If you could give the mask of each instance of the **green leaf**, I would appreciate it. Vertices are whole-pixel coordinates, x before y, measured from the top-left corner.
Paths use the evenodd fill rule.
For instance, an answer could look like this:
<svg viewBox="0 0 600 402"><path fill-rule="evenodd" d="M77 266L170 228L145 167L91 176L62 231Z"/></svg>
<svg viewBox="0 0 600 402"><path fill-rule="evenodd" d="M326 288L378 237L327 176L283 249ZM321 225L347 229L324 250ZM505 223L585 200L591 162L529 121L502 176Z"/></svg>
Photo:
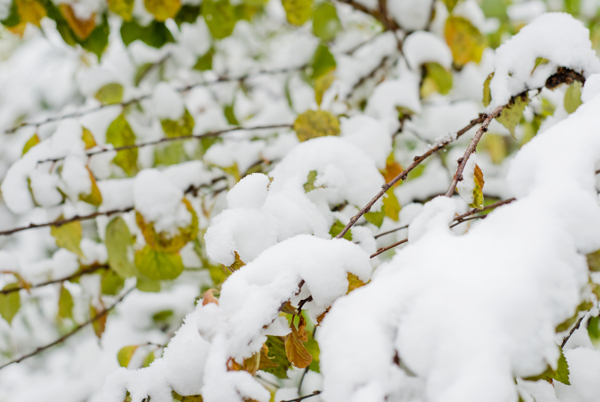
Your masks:
<svg viewBox="0 0 600 402"><path fill-rule="evenodd" d="M153 314L152 318L154 322L164 322L166 321L174 315L172 314L174 314L172 310L163 310Z"/></svg>
<svg viewBox="0 0 600 402"><path fill-rule="evenodd" d="M288 379L287 372L291 365L287 358L285 350L285 343L284 338L275 336L267 336L267 340L265 344L269 350L267 355L271 362L275 363L278 366L272 367L259 367L259 370L267 372L281 379Z"/></svg>
<svg viewBox="0 0 600 402"><path fill-rule="evenodd" d="M315 187L314 182L316 181L318 173L316 170L311 170L308 175L307 180L303 187L304 187L305 193L307 193L311 191L316 189L318 187Z"/></svg>
<svg viewBox="0 0 600 402"><path fill-rule="evenodd" d="M307 342L303 343L306 349L312 357L312 361L309 366L309 370L320 373L319 361L320 353L320 349L317 341L311 336L310 336Z"/></svg>
<svg viewBox="0 0 600 402"><path fill-rule="evenodd" d="M148 367L149 367L151 363L155 360L155 355L154 351L151 351L145 358L142 365L143 368ZM187 400L187 397L184 397L184 400Z"/></svg>
<svg viewBox="0 0 600 402"><path fill-rule="evenodd" d="M176 137L180 137L191 136L193 133L193 129L195 124L194 119L186 108L185 108L182 116L177 120L171 120L169 119L161 120L161 125L167 137L172 138Z"/></svg>
<svg viewBox="0 0 600 402"><path fill-rule="evenodd" d="M566 111L570 114L574 112L582 103L581 98L581 83L577 81L568 87L564 97L564 106Z"/></svg>
<svg viewBox="0 0 600 402"><path fill-rule="evenodd" d="M144 4L147 11L153 15L157 21L163 22L170 18L175 17L181 7L181 0L144 0Z"/></svg>
<svg viewBox="0 0 600 402"><path fill-rule="evenodd" d="M184 4L180 9L174 19L178 26L181 26L183 22L191 24L195 23L201 12L201 7L196 5Z"/></svg>
<svg viewBox="0 0 600 402"><path fill-rule="evenodd" d="M460 67L472 61L473 62L479 63L481 59L484 50L487 46L487 39L468 19L457 16L451 16L446 20L445 31L445 39L452 52L453 58L456 65Z"/></svg>
<svg viewBox="0 0 600 402"><path fill-rule="evenodd" d="M598 251L591 253L586 256L588 264L588 267L591 272L600 272L600 250L596 250Z"/></svg>
<svg viewBox="0 0 600 402"><path fill-rule="evenodd" d="M588 329L588 334L591 340L594 344L597 344L600 340L600 317L591 317L588 323L587 331Z"/></svg>
<svg viewBox="0 0 600 402"><path fill-rule="evenodd" d="M315 99L318 105L320 106L322 102L323 95L331 85L336 78L332 70L327 73L316 79L315 84ZM291 100L289 98L287 103L291 104Z"/></svg>
<svg viewBox="0 0 600 402"><path fill-rule="evenodd" d="M20 17L16 0L12 0L10 5L9 14L5 19L0 21L1 24L6 27L13 27L19 24L20 22Z"/></svg>
<svg viewBox="0 0 600 402"><path fill-rule="evenodd" d="M134 0L108 0L108 6L110 11L122 17L124 21L130 21L132 17L133 10L134 4Z"/></svg>
<svg viewBox="0 0 600 402"><path fill-rule="evenodd" d="M178 164L183 162L187 160L187 157L183 143L181 141L177 141L169 144L165 144L162 146L157 146L155 149L155 164L158 166L169 166Z"/></svg>
<svg viewBox="0 0 600 402"><path fill-rule="evenodd" d="M154 250L150 246L145 246L143 249L139 250L135 253L135 263L139 272L151 280L171 280L176 278L182 273L184 268L182 260L178 253L167 253Z"/></svg>
<svg viewBox="0 0 600 402"><path fill-rule="evenodd" d="M336 61L334 57L327 46L323 44L319 44L316 49L313 58L311 66L312 68L312 73L311 78L316 79L326 74L332 70L336 68Z"/></svg>
<svg viewBox="0 0 600 402"><path fill-rule="evenodd" d="M36 134L34 134L25 144L23 148L22 155L24 155L33 147L41 142L39 136Z"/></svg>
<svg viewBox="0 0 600 402"><path fill-rule="evenodd" d="M239 122L236 117L234 111L234 106L235 105L231 104L230 105L226 105L224 108L224 116L226 117L228 124L233 125L239 125Z"/></svg>
<svg viewBox="0 0 600 402"><path fill-rule="evenodd" d="M107 105L120 103L122 99L124 89L122 85L118 83L110 83L105 85L97 91L94 97L102 103Z"/></svg>
<svg viewBox="0 0 600 402"><path fill-rule="evenodd" d="M338 17L336 7L330 3L324 2L317 6L313 14L313 21L312 28L315 36L325 41L333 40L342 27Z"/></svg>
<svg viewBox="0 0 600 402"><path fill-rule="evenodd" d="M66 287L61 285L59 298L58 305L58 317L64 319L68 318L73 319L73 308L74 304L72 296Z"/></svg>
<svg viewBox="0 0 600 402"><path fill-rule="evenodd" d="M126 368L127 368L135 352L139 346L140 345L132 345L130 346L126 346L120 349L117 355L117 360L120 366Z"/></svg>
<svg viewBox="0 0 600 402"><path fill-rule="evenodd" d="M383 208L378 212L368 212L364 214L364 216L367 221L367 222L371 223L379 228L383 224L384 218L386 214Z"/></svg>
<svg viewBox="0 0 600 402"><path fill-rule="evenodd" d="M124 285L124 279L115 272L111 270L106 270L102 276L101 285L101 293L107 295L116 295L120 292Z"/></svg>
<svg viewBox="0 0 600 402"><path fill-rule="evenodd" d="M502 111L500 116L495 119L509 130L513 139L516 139L514 131L516 126L520 121L523 115L524 110L527 105L529 101L527 94L523 96L517 96L512 99L510 104Z"/></svg>
<svg viewBox="0 0 600 402"><path fill-rule="evenodd" d="M330 235L334 238L339 234L340 234L345 227L347 225L344 225L341 221L337 220L336 220L330 229ZM352 241L352 235L351 230L349 230L344 234L343 238L349 241Z"/></svg>
<svg viewBox="0 0 600 402"><path fill-rule="evenodd" d="M10 326L14 317L19 310L21 305L20 300L20 296L19 291L15 291L10 293L4 294L0 294L0 315L7 321ZM20 286L16 283L11 283L4 286L3 290L15 289Z"/></svg>
<svg viewBox="0 0 600 402"><path fill-rule="evenodd" d="M446 6L449 12L452 12L453 10L460 0L443 0L443 2Z"/></svg>
<svg viewBox="0 0 600 402"><path fill-rule="evenodd" d="M123 23L120 30L121 37L125 45L127 46L136 40L140 40L149 46L157 48L163 47L167 43L171 43L175 41L171 33L165 25L164 22L160 22L153 20L148 26L140 26L134 19Z"/></svg>
<svg viewBox="0 0 600 402"><path fill-rule="evenodd" d="M67 223L60 226L51 226L51 233L55 240L58 247L64 248L74 253L83 258L84 255L80 247L80 243L82 238L82 229L81 224L78 220L73 222ZM62 217L58 219L62 219Z"/></svg>
<svg viewBox="0 0 600 402"><path fill-rule="evenodd" d="M100 25L96 26L89 36L84 40L75 39L75 40L85 49L97 55L99 59L104 51L108 45L108 40L110 32L107 16L105 14Z"/></svg>
<svg viewBox="0 0 600 402"><path fill-rule="evenodd" d="M489 74L484 83L483 94L483 105L487 107L491 102L491 95L490 84L492 79L494 75L493 71L492 73Z"/></svg>
<svg viewBox="0 0 600 402"><path fill-rule="evenodd" d="M302 142L314 138L325 136L338 136L340 132L339 120L329 112L321 110L315 111L309 110L299 115L294 123L293 128L298 138Z"/></svg>
<svg viewBox="0 0 600 402"><path fill-rule="evenodd" d="M135 144L135 135L132 130L124 115L120 114L109 126L106 135L106 142L118 147L133 145ZM127 175L132 176L137 172L137 166L138 148L126 149L128 150L119 151L113 160L115 164L123 169Z"/></svg>
<svg viewBox="0 0 600 402"><path fill-rule="evenodd" d="M536 59L534 67L531 72L532 76L538 66L549 64L549 60L544 58L538 57Z"/></svg>
<svg viewBox="0 0 600 402"><path fill-rule="evenodd" d="M159 281L149 280L138 278L136 285L137 289L143 292L151 293L155 293L160 292L161 288L160 283Z"/></svg>
<svg viewBox="0 0 600 402"><path fill-rule="evenodd" d="M442 95L448 94L452 88L453 84L453 80L452 73L438 63L432 62L424 63L425 74L421 88L421 97L426 98L436 91Z"/></svg>
<svg viewBox="0 0 600 402"><path fill-rule="evenodd" d="M549 365L544 372L539 375L531 377L524 378L525 380L530 381L536 381L541 380L550 381L554 379L566 385L570 385L569 376L570 376L569 367L566 359L563 353L563 349L559 347L560 354L557 365L557 369L553 370Z"/></svg>
<svg viewBox="0 0 600 402"><path fill-rule="evenodd" d="M210 31L210 32L214 39L222 39L231 35L234 29L236 21L234 10L229 1L230 0L205 0L202 4L202 14Z"/></svg>
<svg viewBox="0 0 600 402"><path fill-rule="evenodd" d="M211 48L203 55L199 57L196 63L193 68L196 70L201 71L207 71L212 69L213 57L213 56L215 52L213 48Z"/></svg>
<svg viewBox="0 0 600 402"><path fill-rule="evenodd" d="M310 18L312 11L312 6L313 0L282 0L282 4L286 13L286 17L288 22L293 25L300 26L304 24Z"/></svg>
<svg viewBox="0 0 600 402"><path fill-rule="evenodd" d="M129 259L128 255L134 242L134 239L131 234L127 225L122 217L115 217L106 227L105 241L108 254L108 262L111 269L123 278L135 276L137 272L134 265Z"/></svg>
<svg viewBox="0 0 600 402"><path fill-rule="evenodd" d="M134 79L134 85L137 86L139 85L141 81L155 65L155 63L143 63L137 70Z"/></svg>

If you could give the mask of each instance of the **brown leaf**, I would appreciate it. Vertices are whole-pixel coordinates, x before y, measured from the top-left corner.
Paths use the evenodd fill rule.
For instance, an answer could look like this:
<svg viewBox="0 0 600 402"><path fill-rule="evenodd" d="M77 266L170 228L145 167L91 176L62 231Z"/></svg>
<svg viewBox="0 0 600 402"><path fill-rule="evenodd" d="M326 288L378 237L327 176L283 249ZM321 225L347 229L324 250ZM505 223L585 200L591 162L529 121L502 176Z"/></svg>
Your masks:
<svg viewBox="0 0 600 402"><path fill-rule="evenodd" d="M271 360L275 359L273 356L272 358L268 356L268 354L269 350L265 343L261 349L260 355L259 368L261 370L268 368L278 367L279 365L275 362Z"/></svg>
<svg viewBox="0 0 600 402"><path fill-rule="evenodd" d="M255 375L259 368L261 359L261 352L258 352L249 358L245 359L243 363L242 370L246 371L252 375Z"/></svg>
<svg viewBox="0 0 600 402"><path fill-rule="evenodd" d="M84 40L87 39L95 27L96 14L94 13L86 20L82 20L77 17L73 10L71 6L65 3L61 3L59 6L61 13L67 22L69 26L80 40Z"/></svg>
<svg viewBox="0 0 600 402"><path fill-rule="evenodd" d="M387 184L398 175L403 172L402 166L396 161L395 161L393 153L386 159L386 165L385 169L380 171L384 178ZM400 184L402 181L398 181L394 186L394 187Z"/></svg>
<svg viewBox="0 0 600 402"><path fill-rule="evenodd" d="M327 308L327 310L317 317L317 325L319 325L323 320L328 312L329 312L330 308Z"/></svg>
<svg viewBox="0 0 600 402"><path fill-rule="evenodd" d="M219 304L213 293L214 293L215 289L208 289L205 293L203 297L202 306L206 305L210 303Z"/></svg>
<svg viewBox="0 0 600 402"><path fill-rule="evenodd" d="M298 336L300 341L304 342L308 341L308 336L306 332L306 321L302 315L299 315L298 330Z"/></svg>
<svg viewBox="0 0 600 402"><path fill-rule="evenodd" d="M101 310L97 310L94 306L90 304L90 317L94 320L92 324L93 324L94 331L99 340L102 336L102 335L105 330L107 318L107 314L103 314L102 316L97 319L94 319L104 311L104 306Z"/></svg>
<svg viewBox="0 0 600 402"><path fill-rule="evenodd" d="M285 345L286 355L288 359L295 367L300 368L306 368L312 361L312 357L303 344L299 338L298 332L294 326L291 327L292 332L286 336L285 341Z"/></svg>

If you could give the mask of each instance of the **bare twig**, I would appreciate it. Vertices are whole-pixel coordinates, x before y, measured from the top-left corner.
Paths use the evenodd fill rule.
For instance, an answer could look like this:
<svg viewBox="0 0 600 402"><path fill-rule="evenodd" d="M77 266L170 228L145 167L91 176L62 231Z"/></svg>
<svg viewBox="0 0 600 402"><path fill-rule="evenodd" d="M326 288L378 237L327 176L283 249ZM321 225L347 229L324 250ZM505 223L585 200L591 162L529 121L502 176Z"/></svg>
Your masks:
<svg viewBox="0 0 600 402"><path fill-rule="evenodd" d="M97 315L74 328L73 330L54 341L50 343L43 346L37 348L33 351L18 358L10 361L0 366L0 370L12 364L19 363L24 360L34 356L58 344L63 342L88 325L93 323L99 320L105 316L119 304L135 287L132 287L124 293L109 307L98 313Z"/></svg>
<svg viewBox="0 0 600 402"><path fill-rule="evenodd" d="M370 258L373 258L379 255L388 250L405 243L409 240L406 238L389 246L378 249L375 253L370 256Z"/></svg>
<svg viewBox="0 0 600 402"><path fill-rule="evenodd" d="M182 136L170 137L165 137L158 140L112 148L105 148L85 153L86 156L91 157L98 154L115 151L118 152L126 150L164 143L193 139L199 139L219 136L223 134L235 131L247 130L248 131L279 128L289 128L293 126L290 124L278 124L274 125L271 125L248 127L237 126L205 133L201 134L194 134ZM56 162L64 159L63 156L58 158L52 158L39 161L37 163Z"/></svg>
<svg viewBox="0 0 600 402"><path fill-rule="evenodd" d="M309 398L319 395L322 391L315 391L311 394L307 395L297 398L291 400L281 401L282 402L298 402L303 400Z"/></svg>
<svg viewBox="0 0 600 402"><path fill-rule="evenodd" d="M579 328L582 322L586 315L585 313L583 316L579 318L579 319L575 325L571 330L568 335L564 338L561 344L561 348L564 348L566 344L575 331Z"/></svg>
<svg viewBox="0 0 600 402"><path fill-rule="evenodd" d="M129 208L111 210L102 212L96 212L86 215L76 215L71 218L58 220L41 224L31 224L27 226L19 227L4 231L0 231L0 236L9 235L26 230L47 227L59 227L63 225L77 221L84 221L93 219L99 216L110 216L115 214L126 213L132 211L134 207L127 207ZM188 194L189 193L196 195L201 188L208 187L226 178L223 176L213 179L210 184L205 184L198 186L191 186L186 189L184 193Z"/></svg>
<svg viewBox="0 0 600 402"><path fill-rule="evenodd" d="M74 279L84 275L91 274L100 270L109 269L108 265L104 264L103 265L99 265L88 268L75 273L66 277L53 280L41 283L36 284L32 284L26 287L24 286L19 287L0 290L0 294L7 294L25 289L29 289L42 287L47 286L53 284L60 283Z"/></svg>
<svg viewBox="0 0 600 402"><path fill-rule="evenodd" d="M463 129L459 130L453 138L449 138L436 144L426 152L420 156L415 157L412 164L389 182L382 186L382 190L354 216L350 220L350 221L342 231L335 238L342 238L345 234L365 213L369 212L372 206L394 185L401 180L405 180L408 174L423 161L436 152L442 149L451 142L467 132L476 125L481 123L484 121L485 115L480 115L479 117L473 120L466 126Z"/></svg>
<svg viewBox="0 0 600 402"><path fill-rule="evenodd" d="M373 237L376 239L385 235L393 233L403 229L407 229L409 225L404 225L404 226L381 233Z"/></svg>
<svg viewBox="0 0 600 402"><path fill-rule="evenodd" d="M499 116L505 107L504 105L498 107L490 114L485 116L481 126L471 141L463 157L459 159L459 164L456 172L449 188L445 195L447 197L451 197L454 193L457 183L463 179L462 175L467 162L470 156L475 150L479 141L485 132L487 132L489 124L493 121L493 119Z"/></svg>

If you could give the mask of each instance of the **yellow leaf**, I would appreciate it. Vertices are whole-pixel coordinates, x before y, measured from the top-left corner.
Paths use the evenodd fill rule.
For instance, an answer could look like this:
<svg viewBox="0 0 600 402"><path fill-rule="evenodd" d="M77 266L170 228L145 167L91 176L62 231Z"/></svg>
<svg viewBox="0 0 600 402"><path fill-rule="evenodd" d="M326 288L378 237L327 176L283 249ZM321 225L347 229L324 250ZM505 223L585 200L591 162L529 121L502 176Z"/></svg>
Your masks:
<svg viewBox="0 0 600 402"><path fill-rule="evenodd" d="M354 290L365 285L365 283L360 280L357 276L351 273L347 273L348 285L348 289L347 294L348 294Z"/></svg>
<svg viewBox="0 0 600 402"><path fill-rule="evenodd" d="M472 61L478 63L480 62L483 52L487 45L486 37L468 20L462 17L455 16L451 16L446 20L445 33L446 41L451 50L455 64L460 67Z"/></svg>
<svg viewBox="0 0 600 402"><path fill-rule="evenodd" d="M330 308L327 308L325 312L324 312L320 315L317 318L317 325L319 325L323 320L328 312L329 312Z"/></svg>
<svg viewBox="0 0 600 402"><path fill-rule="evenodd" d="M144 0L145 7L150 13L154 15L156 20L162 22L166 20L175 16L181 7L181 3L180 0Z"/></svg>
<svg viewBox="0 0 600 402"><path fill-rule="evenodd" d="M116 147L130 146L135 144L135 135L132 130L124 115L120 114L109 126L106 133L106 142L112 144ZM135 148L123 150L118 152L113 161L116 165L122 168L129 176L133 176L136 172L137 168L138 149Z"/></svg>
<svg viewBox="0 0 600 402"><path fill-rule="evenodd" d="M299 26L303 25L310 17L312 13L312 6L313 0L282 0L282 4L285 10L287 19L289 23L294 25Z"/></svg>
<svg viewBox="0 0 600 402"><path fill-rule="evenodd" d="M60 226L51 226L51 233L55 240L58 247L64 248L74 253L83 258L84 255L80 247L80 244L82 236L82 229L81 224L78 220L73 222L67 223ZM59 220L63 219L62 214Z"/></svg>
<svg viewBox="0 0 600 402"><path fill-rule="evenodd" d="M386 161L386 166L384 170L380 170L380 172L383 176L386 183L388 183L401 173L403 172L403 167L395 160L393 152L388 157ZM394 184L394 188L402 182L398 180L398 182Z"/></svg>
<svg viewBox="0 0 600 402"><path fill-rule="evenodd" d="M138 345L132 345L130 346L126 346L120 349L117 355L117 359L120 366L126 368L127 368L134 354L138 347Z"/></svg>
<svg viewBox="0 0 600 402"><path fill-rule="evenodd" d="M70 5L65 3L60 3L59 8L61 13L67 22L69 26L75 34L80 40L84 40L88 38L95 27L96 14L94 12L89 19L83 20L78 18Z"/></svg>
<svg viewBox="0 0 600 402"><path fill-rule="evenodd" d="M100 206L102 202L102 196L98 187L95 179L90 169L86 167L88 171L91 183L91 192L86 195L80 195L79 198L82 201L90 204L96 206Z"/></svg>
<svg viewBox="0 0 600 402"><path fill-rule="evenodd" d="M105 330L107 317L107 314L103 314L100 318L96 319L104 310L97 310L94 306L90 304L90 317L94 320L92 324L93 324L94 331L99 340L102 336L102 335Z"/></svg>
<svg viewBox="0 0 600 402"><path fill-rule="evenodd" d="M293 331L285 337L285 345L286 355L289 361L296 367L302 369L307 367L312 361L312 357L303 344L299 338L298 332L292 324L291 330Z"/></svg>
<svg viewBox="0 0 600 402"><path fill-rule="evenodd" d="M513 139L516 139L515 132L515 128L520 121L523 115L523 113L529 101L528 96L524 95L525 96L517 96L511 99L511 103L502 110L501 115L496 118L496 120L509 130Z"/></svg>
<svg viewBox="0 0 600 402"><path fill-rule="evenodd" d="M263 344L260 354L259 369L264 371L264 369L271 368L280 367L277 363L273 361L276 357L270 357L268 356L269 348L265 345L267 344Z"/></svg>
<svg viewBox="0 0 600 402"><path fill-rule="evenodd" d="M83 131L82 138L84 142L85 146L85 150L88 150L96 146L97 144L90 130L84 127L83 126Z"/></svg>
<svg viewBox="0 0 600 402"><path fill-rule="evenodd" d="M259 368L261 359L261 355L260 351L249 358L245 359L243 363L242 368L245 372L246 371L252 375L255 375Z"/></svg>
<svg viewBox="0 0 600 402"><path fill-rule="evenodd" d="M473 201L470 205L470 207L479 209L483 208L483 204L484 200L483 193L482 191L485 183L484 181L483 174L481 170L478 165L475 165L474 176L474 181L475 185L473 191Z"/></svg>
<svg viewBox="0 0 600 402"><path fill-rule="evenodd" d="M34 134L26 143L24 146L22 153L22 155L24 155L33 147L41 142L38 135L36 134Z"/></svg>
<svg viewBox="0 0 600 402"><path fill-rule="evenodd" d="M331 85L336 78L333 71L329 71L329 72L323 75L316 79L315 84L315 99L318 105L320 106L322 102L323 95Z"/></svg>
<svg viewBox="0 0 600 402"><path fill-rule="evenodd" d="M123 95L124 89L122 85L118 83L109 83L100 88L96 93L94 97L102 103L106 105L116 104L121 102Z"/></svg>
<svg viewBox="0 0 600 402"><path fill-rule="evenodd" d="M65 318L69 318L73 319L73 305L74 305L72 296L69 291L65 287L61 285L59 298L58 305L58 317L65 319Z"/></svg>
<svg viewBox="0 0 600 402"><path fill-rule="evenodd" d="M21 306L20 297L20 291L13 291L13 292L4 294L0 294L0 315L7 321L10 326L14 317L18 312ZM18 283L11 283L4 286L3 290L7 290L19 287Z"/></svg>
<svg viewBox="0 0 600 402"><path fill-rule="evenodd" d="M492 73L489 74L484 83L483 96L483 103L487 108L491 102L491 95L490 84L492 79L494 75L493 71Z"/></svg>
<svg viewBox="0 0 600 402"><path fill-rule="evenodd" d="M401 209L401 206L392 188L386 192L385 198L384 196L383 201L383 208L386 216L395 221L399 221L399 213Z"/></svg>
<svg viewBox="0 0 600 402"><path fill-rule="evenodd" d="M336 117L329 112L321 110L316 111L308 110L297 117L293 127L297 135L298 139L302 142L313 138L325 136L336 136L340 134L340 127L339 122Z"/></svg>
<svg viewBox="0 0 600 402"><path fill-rule="evenodd" d="M126 21L131 21L134 4L134 0L108 0L108 6L110 11L122 17Z"/></svg>

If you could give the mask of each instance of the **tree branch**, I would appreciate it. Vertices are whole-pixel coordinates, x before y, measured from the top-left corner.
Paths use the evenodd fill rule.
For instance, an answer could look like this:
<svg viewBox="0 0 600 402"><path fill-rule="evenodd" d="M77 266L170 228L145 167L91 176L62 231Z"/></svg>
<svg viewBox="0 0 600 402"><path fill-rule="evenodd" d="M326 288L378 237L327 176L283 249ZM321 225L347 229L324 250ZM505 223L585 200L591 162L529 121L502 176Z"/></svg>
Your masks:
<svg viewBox="0 0 600 402"><path fill-rule="evenodd" d="M315 391L311 394L307 395L297 398L291 400L281 401L282 402L298 402L303 400L309 398L319 395L322 391Z"/></svg>
<svg viewBox="0 0 600 402"><path fill-rule="evenodd" d="M476 149L477 145L484 133L488 131L488 127L494 118L498 117L504 109L505 105L497 107L491 114L485 116L481 126L471 141L462 158L459 159L459 165L449 188L445 195L447 197L451 197L454 193L457 183L462 180L463 176L462 175L467 162L470 156Z"/></svg>
<svg viewBox="0 0 600 402"><path fill-rule="evenodd" d="M60 283L74 279L84 275L90 274L100 270L108 269L110 267L106 264L102 264L104 265L99 265L86 269L80 271L66 277L48 281L46 282L36 284L32 284L27 287L23 286L15 288L4 289L0 290L0 294L7 294L22 290L23 289L29 289L42 287L47 286L53 284Z"/></svg>
<svg viewBox="0 0 600 402"><path fill-rule="evenodd" d="M77 221L91 220L99 216L110 216L114 214L126 213L132 211L135 207L127 207L129 208L111 210L102 212L96 212L86 215L77 215L71 218L58 220L41 224L31 224L27 226L19 227L4 231L0 231L0 236L9 235L26 230L47 227L59 227L63 225ZM196 195L199 189L213 185L218 182L225 179L225 175L212 180L210 184L204 184L197 186L191 186L183 192L186 194L190 193Z"/></svg>
<svg viewBox="0 0 600 402"><path fill-rule="evenodd" d="M280 128L291 128L293 124L278 124L274 125L271 125L248 127L237 126L205 133L203 134L193 134L184 136L170 137L164 137L158 140L112 148L105 148L93 151L86 152L85 155L91 157L95 155L114 151L118 152L126 150L164 143L193 139L199 139L219 136L226 133L245 130L251 131L256 130ZM66 157L59 157L57 158L52 158L38 161L37 163L56 162L64 159Z"/></svg>
<svg viewBox="0 0 600 402"><path fill-rule="evenodd" d="M569 333L563 340L561 344L561 348L564 348L566 344L575 331L579 328L582 322L586 315L585 313L582 317L580 317L576 324L574 326Z"/></svg>
<svg viewBox="0 0 600 402"><path fill-rule="evenodd" d="M81 324L80 324L71 331L54 341L50 343L43 346L39 347L33 351L18 358L10 361L0 366L0 370L12 364L19 363L24 360L34 356L58 344L63 342L88 325L93 323L99 320L105 316L119 304L130 292L136 288L132 287L120 296L110 307L105 309L94 317Z"/></svg>

